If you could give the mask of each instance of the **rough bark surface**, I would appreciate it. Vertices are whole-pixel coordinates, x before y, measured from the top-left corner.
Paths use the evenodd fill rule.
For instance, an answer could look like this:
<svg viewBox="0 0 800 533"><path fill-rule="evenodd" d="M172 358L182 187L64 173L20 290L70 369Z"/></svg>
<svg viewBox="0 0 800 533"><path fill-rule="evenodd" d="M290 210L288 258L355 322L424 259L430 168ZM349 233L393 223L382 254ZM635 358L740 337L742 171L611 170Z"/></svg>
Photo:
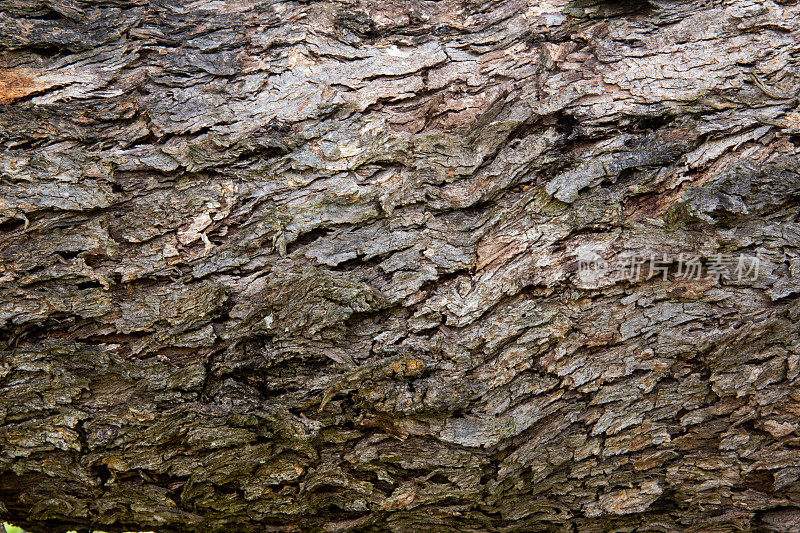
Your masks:
<svg viewBox="0 0 800 533"><path fill-rule="evenodd" d="M13 0L0 3L0 515L34 532L81 528L174 531L800 531L800 350L798 335L800 276L798 197L800 8L795 1L711 0L640 2L506 1L52 0ZM675 266L681 253L700 255L707 268L717 253L761 256L758 279L588 278L577 268L582 249L612 261L628 252L659 255Z"/></svg>

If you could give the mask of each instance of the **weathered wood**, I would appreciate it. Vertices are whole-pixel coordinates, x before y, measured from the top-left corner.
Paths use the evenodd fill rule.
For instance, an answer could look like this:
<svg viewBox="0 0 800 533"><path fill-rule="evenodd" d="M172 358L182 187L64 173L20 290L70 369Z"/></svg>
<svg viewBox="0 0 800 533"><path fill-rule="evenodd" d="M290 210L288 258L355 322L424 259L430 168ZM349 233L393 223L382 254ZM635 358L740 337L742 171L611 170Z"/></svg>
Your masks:
<svg viewBox="0 0 800 533"><path fill-rule="evenodd" d="M11 0L0 4L0 517L38 533L74 529L189 531L800 531L800 348L798 341L800 276L798 192L800 9L796 2L741 0L622 2L567 1L275 1ZM664 258L669 277L627 280L580 268L583 258L616 261L630 252ZM715 255L761 257L756 279L708 276ZM705 275L693 280L676 275L684 254L701 256Z"/></svg>

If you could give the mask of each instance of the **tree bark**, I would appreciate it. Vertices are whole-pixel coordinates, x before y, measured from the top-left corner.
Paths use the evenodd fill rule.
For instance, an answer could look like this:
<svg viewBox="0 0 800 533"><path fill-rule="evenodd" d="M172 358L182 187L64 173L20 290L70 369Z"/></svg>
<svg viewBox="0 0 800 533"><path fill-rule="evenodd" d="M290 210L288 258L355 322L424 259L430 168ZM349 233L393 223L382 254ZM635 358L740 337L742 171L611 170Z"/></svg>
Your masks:
<svg viewBox="0 0 800 533"><path fill-rule="evenodd" d="M11 0L0 10L0 446L0 517L36 533L74 529L186 531L800 531L800 346L798 342L800 275L798 200L800 8L795 1L455 1ZM751 271L718 270L722 258L742 258Z"/></svg>

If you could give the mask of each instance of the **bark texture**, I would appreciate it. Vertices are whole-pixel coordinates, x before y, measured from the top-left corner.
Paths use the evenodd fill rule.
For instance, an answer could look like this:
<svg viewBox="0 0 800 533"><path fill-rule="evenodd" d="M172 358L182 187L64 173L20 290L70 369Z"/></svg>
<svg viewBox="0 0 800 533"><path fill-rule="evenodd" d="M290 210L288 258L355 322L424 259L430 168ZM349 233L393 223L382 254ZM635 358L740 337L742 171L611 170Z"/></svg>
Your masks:
<svg viewBox="0 0 800 533"><path fill-rule="evenodd" d="M78 528L174 531L800 531L800 345L800 228L798 196L800 8L794 0L525 1L9 0L0 9L0 515L36 533ZM675 265L680 253L698 254L708 268L715 253L761 255L758 279L588 279L577 267L582 249L612 261L628 252L653 253Z"/></svg>

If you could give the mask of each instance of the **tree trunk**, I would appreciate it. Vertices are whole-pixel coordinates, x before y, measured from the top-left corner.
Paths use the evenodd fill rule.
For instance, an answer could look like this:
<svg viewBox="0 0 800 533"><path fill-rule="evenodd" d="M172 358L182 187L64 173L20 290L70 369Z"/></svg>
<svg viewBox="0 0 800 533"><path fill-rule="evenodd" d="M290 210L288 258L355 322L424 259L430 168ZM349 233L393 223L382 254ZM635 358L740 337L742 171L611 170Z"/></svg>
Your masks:
<svg viewBox="0 0 800 533"><path fill-rule="evenodd" d="M0 517L36 533L74 529L186 531L800 531L800 321L799 115L800 7L792 0L595 1L282 1L6 0L0 13L0 282Z"/></svg>

